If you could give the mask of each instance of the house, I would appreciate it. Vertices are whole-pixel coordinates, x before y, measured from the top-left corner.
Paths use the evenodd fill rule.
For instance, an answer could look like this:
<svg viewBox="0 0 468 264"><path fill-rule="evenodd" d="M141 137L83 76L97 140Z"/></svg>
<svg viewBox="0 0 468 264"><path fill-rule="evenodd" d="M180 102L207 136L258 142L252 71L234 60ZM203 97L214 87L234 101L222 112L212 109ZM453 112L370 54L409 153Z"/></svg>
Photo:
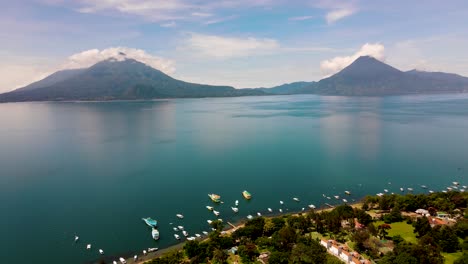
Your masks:
<svg viewBox="0 0 468 264"><path fill-rule="evenodd" d="M357 218L354 219L355 229L361 229L365 227L364 225L359 222Z"/></svg>
<svg viewBox="0 0 468 264"><path fill-rule="evenodd" d="M424 209L418 209L414 212L423 216L425 216L429 215L429 211Z"/></svg>
<svg viewBox="0 0 468 264"><path fill-rule="evenodd" d="M447 225L450 223L447 220L439 218L440 217L428 217L428 220L431 226L432 227L440 225Z"/></svg>
<svg viewBox="0 0 468 264"><path fill-rule="evenodd" d="M265 264L269 263L268 262L269 256L270 256L270 252L263 252L258 256L257 260L262 263Z"/></svg>

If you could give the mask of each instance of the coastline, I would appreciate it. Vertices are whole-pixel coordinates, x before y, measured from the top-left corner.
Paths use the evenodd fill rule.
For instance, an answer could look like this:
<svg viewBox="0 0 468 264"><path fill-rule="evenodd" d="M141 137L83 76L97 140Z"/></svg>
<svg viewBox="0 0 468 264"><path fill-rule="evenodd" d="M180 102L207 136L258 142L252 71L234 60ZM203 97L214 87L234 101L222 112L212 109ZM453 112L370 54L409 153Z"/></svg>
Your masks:
<svg viewBox="0 0 468 264"><path fill-rule="evenodd" d="M152 252L145 255L138 255L137 261L134 261L132 257L126 259L127 263L131 263L142 264L146 262L161 256L166 253L175 250L181 250L187 241L188 240L184 240L174 245L160 249L159 248L156 252ZM235 227L230 226L226 221L226 227L222 230L230 234L236 230L243 227L248 220L242 219L232 223ZM303 211L301 210L299 211L294 211L283 213L272 213L261 217L267 218L271 218L290 215L298 215L304 213L310 212L310 210ZM326 205L314 210L317 212L330 211L334 209L336 205L332 208ZM345 203L354 208L362 205L361 198L351 203ZM209 238L205 236L203 239L199 239L200 242L205 241Z"/></svg>

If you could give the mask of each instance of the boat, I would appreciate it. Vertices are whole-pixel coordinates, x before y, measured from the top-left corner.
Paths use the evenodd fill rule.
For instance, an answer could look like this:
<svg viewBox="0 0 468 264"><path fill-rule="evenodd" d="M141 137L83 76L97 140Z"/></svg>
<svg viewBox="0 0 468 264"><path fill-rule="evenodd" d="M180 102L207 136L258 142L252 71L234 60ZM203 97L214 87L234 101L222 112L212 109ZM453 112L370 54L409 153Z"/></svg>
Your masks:
<svg viewBox="0 0 468 264"><path fill-rule="evenodd" d="M148 226L153 228L157 226L157 221L151 218L152 217L148 217L146 218L142 218L142 219Z"/></svg>
<svg viewBox="0 0 468 264"><path fill-rule="evenodd" d="M467 186L465 185L461 186L465 189L467 189Z"/></svg>
<svg viewBox="0 0 468 264"><path fill-rule="evenodd" d="M232 211L236 213L240 210L239 209L235 207L231 207Z"/></svg>
<svg viewBox="0 0 468 264"><path fill-rule="evenodd" d="M101 249L99 249L99 252L102 256L104 253L105 252Z"/></svg>
<svg viewBox="0 0 468 264"><path fill-rule="evenodd" d="M431 194L435 192L431 190L429 190L429 194L430 192Z"/></svg>
<svg viewBox="0 0 468 264"><path fill-rule="evenodd" d="M180 230L183 230L185 228L182 226L178 226L179 231Z"/></svg>
<svg viewBox="0 0 468 264"><path fill-rule="evenodd" d="M188 237L187 240L190 241L194 241L195 239L195 237Z"/></svg>
<svg viewBox="0 0 468 264"><path fill-rule="evenodd" d="M347 203L349 202L345 199L343 199L341 200L345 203Z"/></svg>
<svg viewBox="0 0 468 264"><path fill-rule="evenodd" d="M120 256L119 260L122 264L126 264L127 263L125 259L121 257Z"/></svg>
<svg viewBox="0 0 468 264"><path fill-rule="evenodd" d="M280 204L283 205L285 203L282 201L280 201Z"/></svg>
<svg viewBox="0 0 468 264"><path fill-rule="evenodd" d="M211 211L215 209L211 206L206 206L207 209Z"/></svg>
<svg viewBox="0 0 468 264"><path fill-rule="evenodd" d="M302 208L301 211L305 211L305 208Z"/></svg>
<svg viewBox="0 0 468 264"><path fill-rule="evenodd" d="M207 220L208 224L212 224L213 221L211 220Z"/></svg>
<svg viewBox="0 0 468 264"><path fill-rule="evenodd" d="M198 238L202 237L201 236L201 235L197 233L194 235Z"/></svg>
<svg viewBox="0 0 468 264"><path fill-rule="evenodd" d="M91 244L87 244L86 249L90 250L91 248Z"/></svg>
<svg viewBox="0 0 468 264"><path fill-rule="evenodd" d="M449 191L452 191L452 188L450 187L445 188Z"/></svg>
<svg viewBox="0 0 468 264"><path fill-rule="evenodd" d="M147 253L147 252L148 251L144 250L142 251L145 256Z"/></svg>
<svg viewBox="0 0 468 264"><path fill-rule="evenodd" d="M117 260L116 262L114 259L113 264L117 264Z"/></svg>
<svg viewBox="0 0 468 264"><path fill-rule="evenodd" d="M252 199L251 198L251 195L248 191L244 190L242 193L243 197L248 200Z"/></svg>
<svg viewBox="0 0 468 264"><path fill-rule="evenodd" d="M133 260L134 258L134 261L135 263L138 258L137 254L136 256L135 254Z"/></svg>
<svg viewBox="0 0 468 264"><path fill-rule="evenodd" d="M247 218L248 219L250 220L254 218L253 217L252 215L248 215Z"/></svg>
<svg viewBox="0 0 468 264"><path fill-rule="evenodd" d="M270 208L268 208L269 213L270 212L272 212L274 211Z"/></svg>
<svg viewBox="0 0 468 264"><path fill-rule="evenodd" d="M216 231L216 229L215 228L211 228L212 231Z"/></svg>
<svg viewBox="0 0 468 264"><path fill-rule="evenodd" d="M154 252L158 250L158 248L148 248L148 252Z"/></svg>
<svg viewBox="0 0 468 264"><path fill-rule="evenodd" d="M173 227L173 230L177 232L178 231L179 231L177 227Z"/></svg>
<svg viewBox="0 0 468 264"><path fill-rule="evenodd" d="M75 242L76 243L79 239L79 237L75 235L74 243Z"/></svg>
<svg viewBox="0 0 468 264"><path fill-rule="evenodd" d="M316 205L311 204L307 206L310 208L313 209L317 208L314 206Z"/></svg>
<svg viewBox="0 0 468 264"><path fill-rule="evenodd" d="M458 186L459 184L460 183L455 181L451 183L453 183L453 185Z"/></svg>
<svg viewBox="0 0 468 264"><path fill-rule="evenodd" d="M218 217L217 221L222 222L223 222L223 219L219 218Z"/></svg>
<svg viewBox="0 0 468 264"><path fill-rule="evenodd" d="M426 189L427 189L427 186L425 185L421 185L421 188Z"/></svg>
<svg viewBox="0 0 468 264"><path fill-rule="evenodd" d="M219 216L220 212L215 210L213 210L213 214L217 216Z"/></svg>
<svg viewBox="0 0 468 264"><path fill-rule="evenodd" d="M301 201L297 198L295 197L294 197L293 200L297 202Z"/></svg>
<svg viewBox="0 0 468 264"><path fill-rule="evenodd" d="M208 195L213 202L218 203L222 200L220 200L221 197L219 195L215 194L208 194Z"/></svg>
<svg viewBox="0 0 468 264"><path fill-rule="evenodd" d="M283 211L280 207L279 212L281 212L282 214Z"/></svg>
<svg viewBox="0 0 468 264"><path fill-rule="evenodd" d="M339 200L341 198L338 196L334 196L335 199Z"/></svg>
<svg viewBox="0 0 468 264"><path fill-rule="evenodd" d="M185 237L189 236L188 235L188 232L184 230L182 232Z"/></svg>
<svg viewBox="0 0 468 264"><path fill-rule="evenodd" d="M235 202L236 208L239 204L239 201L237 199Z"/></svg>
<svg viewBox="0 0 468 264"><path fill-rule="evenodd" d="M376 194L377 196L381 197L385 194L381 193Z"/></svg>
<svg viewBox="0 0 468 264"><path fill-rule="evenodd" d="M407 188L407 190L411 192L412 190L413 192L413 188Z"/></svg>
<svg viewBox="0 0 468 264"><path fill-rule="evenodd" d="M404 189L402 188L399 189L401 190L399 191L404 192Z"/></svg>
<svg viewBox="0 0 468 264"><path fill-rule="evenodd" d="M331 197L325 197L329 200L331 200Z"/></svg>
<svg viewBox="0 0 468 264"><path fill-rule="evenodd" d="M154 240L158 240L159 238L159 232L158 230L153 228L151 233Z"/></svg>
<svg viewBox="0 0 468 264"><path fill-rule="evenodd" d="M174 234L175 239L180 240L180 236L178 234Z"/></svg>
<svg viewBox="0 0 468 264"><path fill-rule="evenodd" d="M177 217L181 219L182 219L185 217L181 214L176 214Z"/></svg>
<svg viewBox="0 0 468 264"><path fill-rule="evenodd" d="M262 216L260 212L257 212L257 214L260 218Z"/></svg>
<svg viewBox="0 0 468 264"><path fill-rule="evenodd" d="M210 234L206 231L203 231L201 232L205 235L206 235Z"/></svg>
<svg viewBox="0 0 468 264"><path fill-rule="evenodd" d="M445 190L441 191L444 193L447 193L447 191Z"/></svg>
<svg viewBox="0 0 468 264"><path fill-rule="evenodd" d="M346 196L347 195L351 195L351 192L347 191L345 191Z"/></svg>
<svg viewBox="0 0 468 264"><path fill-rule="evenodd" d="M387 193L388 193L388 189L384 189L384 192Z"/></svg>

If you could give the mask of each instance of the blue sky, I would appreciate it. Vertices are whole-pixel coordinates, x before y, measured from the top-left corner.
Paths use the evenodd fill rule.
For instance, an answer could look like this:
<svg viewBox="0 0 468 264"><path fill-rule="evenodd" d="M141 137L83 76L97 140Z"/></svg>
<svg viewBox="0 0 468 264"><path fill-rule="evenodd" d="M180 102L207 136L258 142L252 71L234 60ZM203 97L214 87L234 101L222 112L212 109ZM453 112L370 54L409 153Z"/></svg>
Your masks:
<svg viewBox="0 0 468 264"><path fill-rule="evenodd" d="M0 77L0 92L8 91L39 79L57 70L89 66L98 61L112 56L122 49L130 57L138 59L179 79L201 83L231 85L237 88L254 87L267 87L289 82L318 80L336 72L346 66L359 55L371 55L403 70L414 69L452 72L468 76L468 33L467 27L468 1L395 1L277 0L101 0L24 0L4 2L0 14Z"/></svg>

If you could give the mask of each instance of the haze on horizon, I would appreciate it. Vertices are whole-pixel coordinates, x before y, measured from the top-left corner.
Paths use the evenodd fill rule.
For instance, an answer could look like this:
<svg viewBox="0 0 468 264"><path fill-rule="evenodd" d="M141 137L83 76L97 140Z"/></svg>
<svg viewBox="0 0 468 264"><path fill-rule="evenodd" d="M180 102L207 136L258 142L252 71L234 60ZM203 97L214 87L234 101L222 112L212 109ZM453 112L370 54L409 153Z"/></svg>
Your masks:
<svg viewBox="0 0 468 264"><path fill-rule="evenodd" d="M442 4L438 1L392 1L391 5L373 1L313 1L299 0L291 4L282 0L223 0L217 1L197 0L79 0L75 1L55 0L27 0L19 2L5 2L0 12L0 54L3 58L0 64L0 93L9 91L42 78L58 70L85 67L123 52L129 57L139 60L176 78L198 83L233 86L237 88L254 87L268 87L290 82L318 80L337 72L348 65L360 55L370 55L403 70L414 69L450 72L468 76L468 58L465 54L468 43L468 32L466 28L466 17L468 13L468 3L460 0Z"/></svg>

